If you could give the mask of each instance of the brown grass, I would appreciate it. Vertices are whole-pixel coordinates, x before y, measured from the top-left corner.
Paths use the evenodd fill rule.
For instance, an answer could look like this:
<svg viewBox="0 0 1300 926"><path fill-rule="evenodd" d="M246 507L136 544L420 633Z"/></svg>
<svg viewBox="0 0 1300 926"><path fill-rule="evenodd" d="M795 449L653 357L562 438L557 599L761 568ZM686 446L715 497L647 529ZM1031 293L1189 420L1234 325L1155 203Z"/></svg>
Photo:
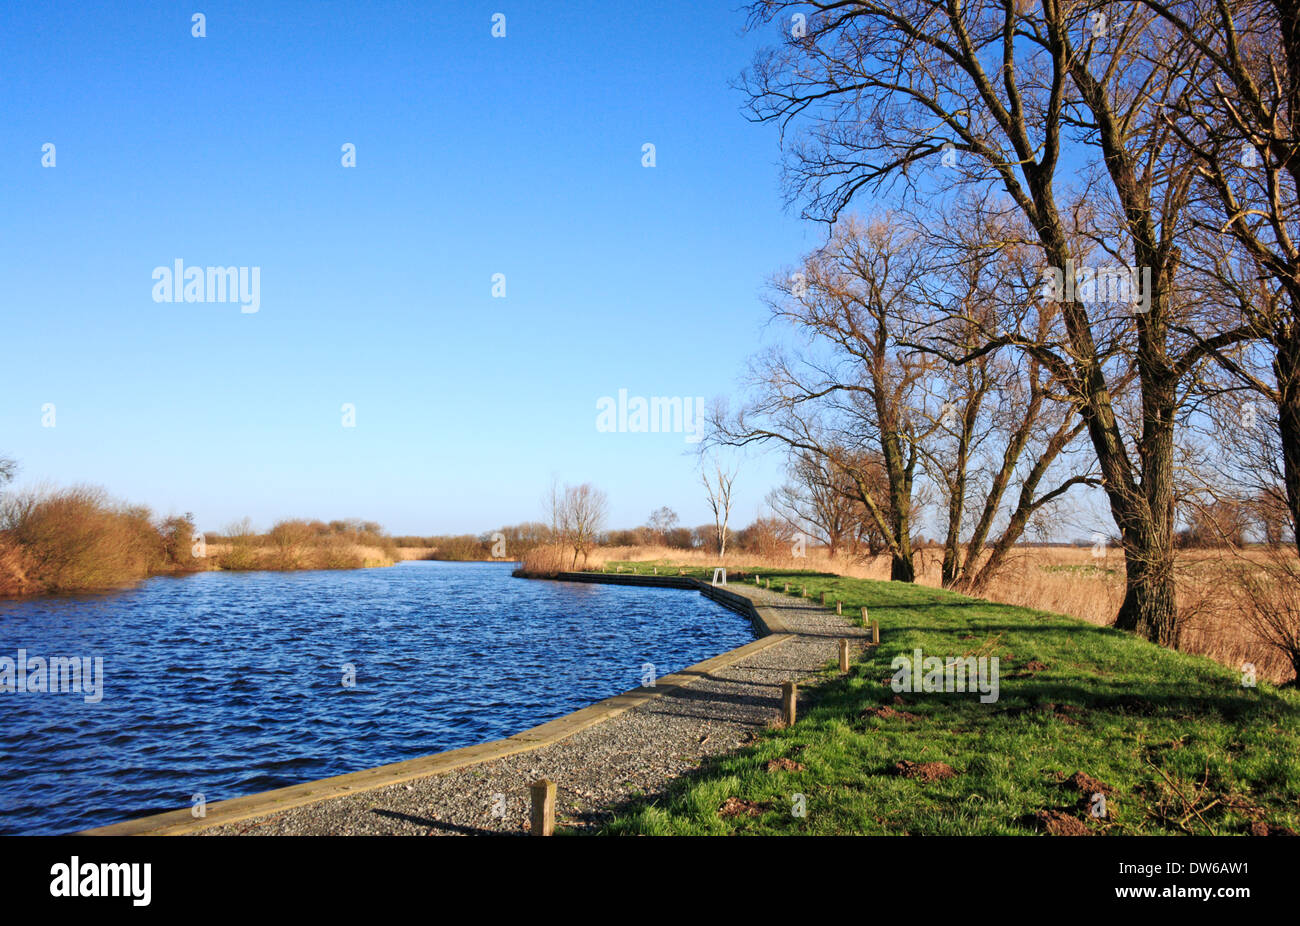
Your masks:
<svg viewBox="0 0 1300 926"><path fill-rule="evenodd" d="M523 555L520 566L514 571L512 575L526 577L551 576L572 568L572 551L551 545L534 547ZM593 551L588 560L588 568L600 568L605 560L598 560L598 551Z"/></svg>
<svg viewBox="0 0 1300 926"><path fill-rule="evenodd" d="M436 559L438 551L436 547L423 546L397 546L398 560L403 561L423 561Z"/></svg>
<svg viewBox="0 0 1300 926"><path fill-rule="evenodd" d="M204 569L231 571L280 571L346 569L390 566L404 557L393 556L391 551L383 547L339 541L333 541L309 547L295 547L287 550L281 546L255 541L246 545L223 541L208 545Z"/></svg>

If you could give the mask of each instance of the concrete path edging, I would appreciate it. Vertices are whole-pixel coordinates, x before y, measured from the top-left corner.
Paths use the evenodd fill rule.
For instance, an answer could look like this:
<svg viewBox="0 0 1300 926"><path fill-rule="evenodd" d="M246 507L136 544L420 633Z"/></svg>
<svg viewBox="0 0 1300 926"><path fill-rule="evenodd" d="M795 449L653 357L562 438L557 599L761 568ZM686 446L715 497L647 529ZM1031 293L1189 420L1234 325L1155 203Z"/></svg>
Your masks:
<svg viewBox="0 0 1300 926"><path fill-rule="evenodd" d="M654 687L642 686L500 740L217 802L207 806L205 816L197 819L189 808L160 813L78 832L79 836L185 835L334 798L357 794L534 750L559 741L646 702L683 687L793 636L773 609L755 604L747 594L689 577L588 573L559 573L554 580L694 589L715 601L750 618L761 638L656 680Z"/></svg>

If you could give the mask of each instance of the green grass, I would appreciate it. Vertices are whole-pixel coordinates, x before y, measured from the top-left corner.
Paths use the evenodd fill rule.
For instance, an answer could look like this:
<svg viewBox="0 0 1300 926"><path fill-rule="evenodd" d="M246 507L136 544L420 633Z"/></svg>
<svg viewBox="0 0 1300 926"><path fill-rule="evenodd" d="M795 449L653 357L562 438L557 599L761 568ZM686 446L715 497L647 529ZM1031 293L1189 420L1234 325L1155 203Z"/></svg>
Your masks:
<svg viewBox="0 0 1300 926"><path fill-rule="evenodd" d="M825 589L829 608L840 599L850 620L866 605L881 627L882 644L864 655L844 678L827 666L822 683L801 696L800 716L794 728L765 730L751 747L705 762L698 771L675 782L666 796L639 799L622 809L605 831L616 834L1028 834L1042 831L1035 813L1054 810L1080 820L1094 832L1119 834L1246 833L1253 822L1300 830L1300 694L1266 684L1243 688L1240 674L1205 658L1170 651L1116 630L1049 613L997 604L934 588L777 570L746 570L772 579L773 590L790 581L795 596L803 585L814 600ZM976 694L904 693L899 704L889 684L891 658L920 648L929 656L958 656L978 650L1000 658L1000 699L983 705ZM1108 785L1107 816L1094 819L1079 792L1063 782L1079 771ZM930 782L890 774L899 760L948 763L958 775ZM756 803L760 814L722 817L718 808L731 797ZM866 715L864 710L887 705L916 716L914 720ZM804 766L803 771L767 771L767 762L784 756ZM806 799L806 817L792 813L797 794ZM712 570L688 567L687 574L708 577Z"/></svg>

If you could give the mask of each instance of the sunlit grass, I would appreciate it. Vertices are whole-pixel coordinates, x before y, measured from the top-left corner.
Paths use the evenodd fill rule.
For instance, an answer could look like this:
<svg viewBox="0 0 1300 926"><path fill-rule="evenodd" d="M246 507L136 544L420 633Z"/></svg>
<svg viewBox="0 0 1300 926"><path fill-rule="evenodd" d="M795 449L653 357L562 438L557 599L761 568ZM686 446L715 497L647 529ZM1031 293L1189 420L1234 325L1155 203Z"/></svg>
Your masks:
<svg viewBox="0 0 1300 926"><path fill-rule="evenodd" d="M665 799L641 800L624 808L606 830L611 833L682 834L1028 834L1042 831L1041 811L1074 818L1093 832L1122 834L1247 833L1253 824L1300 830L1300 695L1265 684L1244 688L1241 674L1203 657L1176 653L1118 631L1053 614L973 599L940 589L785 570L756 570L778 590L789 580L793 593L843 601L846 618L858 622L861 605L881 624L882 645L866 653L843 679L828 669L825 682L805 696L794 728L766 730L752 746L705 763L698 772L678 781ZM888 684L891 658L918 648L927 655L958 656L978 650L1000 658L1000 698L982 705L976 694L894 693ZM927 782L891 774L901 760L947 763L957 775ZM1090 813L1092 798L1066 781L1079 771L1107 785L1105 817ZM718 809L731 797L756 803L759 815L721 816ZM915 716L912 720L863 714L867 709L886 705ZM804 767L802 771L767 771L767 761L785 756ZM796 816L796 794L806 801L806 816ZM685 571L707 579L709 571L695 566Z"/></svg>

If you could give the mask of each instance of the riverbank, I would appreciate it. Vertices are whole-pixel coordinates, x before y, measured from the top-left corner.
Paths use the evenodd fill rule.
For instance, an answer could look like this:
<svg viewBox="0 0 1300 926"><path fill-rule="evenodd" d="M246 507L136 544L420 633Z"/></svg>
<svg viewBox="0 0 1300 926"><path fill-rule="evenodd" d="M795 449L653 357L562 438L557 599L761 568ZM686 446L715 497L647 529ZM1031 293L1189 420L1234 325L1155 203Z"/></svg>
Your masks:
<svg viewBox="0 0 1300 926"><path fill-rule="evenodd" d="M600 704L555 722L548 731L482 747L300 786L279 806L266 795L237 800L231 819L202 823L174 814L179 831L218 834L412 835L525 833L529 783L545 776L558 784L557 821L563 831L640 834L812 833L825 834L1286 834L1300 828L1300 695L1234 674L1207 659L1172 652L1119 632L1056 615L1009 607L936 589L807 573L771 571L771 589L736 582L730 588L776 616L782 630L763 647L684 672L692 681L633 699L606 713ZM925 691L895 687L894 660L919 651L929 656L999 660L992 700L969 691ZM780 684L803 680L798 723L788 728L779 723ZM845 677L829 668L840 638L849 638L856 659ZM687 578L621 575L587 575L588 581L669 584ZM881 628L881 645L869 647L857 612L865 605ZM137 831L158 831L147 821L133 821Z"/></svg>
<svg viewBox="0 0 1300 926"><path fill-rule="evenodd" d="M269 548L259 548L243 553L244 558L238 567L223 562L219 545L214 555L196 559L190 564L161 569L108 584L97 583L82 585L63 586L49 590L25 579L24 574L16 568L6 577L12 581L0 582L0 600L22 600L86 594L124 591L138 586L149 579L163 577L178 578L204 572L293 572L316 570L347 570L391 567L410 558L391 558L380 548L360 547L343 551L334 559L306 560L289 566L279 561L279 551ZM0 569L6 552L0 549Z"/></svg>
<svg viewBox="0 0 1300 926"><path fill-rule="evenodd" d="M1277 614L1295 613L1294 591L1287 592L1288 577L1300 569L1294 550L1253 546L1244 549L1186 548L1177 550L1175 576L1181 625L1179 650L1209 657L1232 669L1251 662L1259 677L1279 684L1297 676L1289 655L1270 642L1279 635L1262 633L1248 615L1254 605L1242 596L1244 575L1260 580L1261 602L1273 601ZM1011 549L1004 567L978 596L991 601L1075 617L1097 626L1112 626L1126 592L1123 549L1113 545L1087 546L1022 544ZM787 544L764 555L744 550L728 553L733 564L775 572L800 570L831 573L848 578L889 581L891 567L889 554L863 558L845 550L832 557L825 548L811 545L797 558ZM704 550L687 551L661 546L601 547L592 553L589 569L624 569L708 568L717 556ZM920 547L915 556L916 584L942 588L942 547Z"/></svg>
<svg viewBox="0 0 1300 926"><path fill-rule="evenodd" d="M618 809L607 833L657 835L801 834L1052 835L1294 835L1300 828L1300 694L1200 656L1174 652L1125 633L1046 612L1008 606L922 586L772 570L771 583L841 603L848 614L866 605L883 630L881 641L848 674L821 687L795 727L766 730L755 743L676 781L664 794L640 798ZM993 698L946 684L951 668L972 659L998 662ZM929 662L922 677L918 654L942 668L932 689ZM791 812L794 794L805 795L797 813Z"/></svg>
<svg viewBox="0 0 1300 926"><path fill-rule="evenodd" d="M348 569L394 564L399 558L396 542L376 523L359 519L321 520L287 519L277 521L266 533L257 533L248 517L229 525L222 534L199 532L192 514L157 516L148 506L131 504L114 498L100 487L82 485L63 488L37 488L0 495L0 599L112 591L130 588L149 578L218 570L234 571ZM13 474L13 463L0 459L0 486Z"/></svg>
<svg viewBox="0 0 1300 926"><path fill-rule="evenodd" d="M280 811L245 816L258 795L210 806L207 833L388 833L429 831L420 821L433 818L447 832L519 832L519 822L527 817L527 776L539 768L561 782L561 811L571 806L574 814L663 784L704 757L731 749L777 716L780 682L813 674L824 665L840 635L863 636L834 615L763 592L732 585L732 593L743 591L759 605L762 638L656 681L654 689L637 689L503 741L306 785L260 797L264 801L303 802ZM135 821L98 832L196 830L200 825L183 810L165 820ZM219 814L231 810L242 819L216 826ZM365 793L319 800L327 792L346 794L348 789ZM391 780L381 788L373 787L382 775Z"/></svg>

